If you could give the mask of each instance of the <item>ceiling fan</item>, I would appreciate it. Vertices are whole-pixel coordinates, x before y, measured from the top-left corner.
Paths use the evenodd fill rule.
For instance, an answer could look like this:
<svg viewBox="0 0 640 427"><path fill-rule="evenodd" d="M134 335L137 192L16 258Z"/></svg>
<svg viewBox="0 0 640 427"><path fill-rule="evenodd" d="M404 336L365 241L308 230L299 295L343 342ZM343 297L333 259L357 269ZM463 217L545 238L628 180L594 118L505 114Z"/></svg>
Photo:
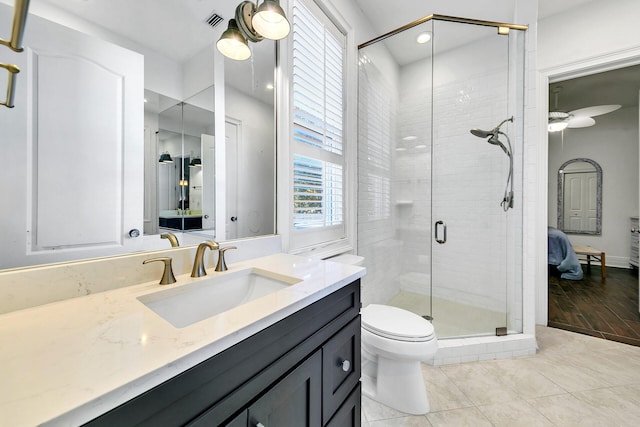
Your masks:
<svg viewBox="0 0 640 427"><path fill-rule="evenodd" d="M555 104L554 111L550 111L548 117L548 132L555 132L561 131L567 128L581 128L593 126L596 123L593 117L609 113L619 109L622 105L600 105L583 108L567 112L558 111L558 96L562 88L559 86L551 89L555 96Z"/></svg>

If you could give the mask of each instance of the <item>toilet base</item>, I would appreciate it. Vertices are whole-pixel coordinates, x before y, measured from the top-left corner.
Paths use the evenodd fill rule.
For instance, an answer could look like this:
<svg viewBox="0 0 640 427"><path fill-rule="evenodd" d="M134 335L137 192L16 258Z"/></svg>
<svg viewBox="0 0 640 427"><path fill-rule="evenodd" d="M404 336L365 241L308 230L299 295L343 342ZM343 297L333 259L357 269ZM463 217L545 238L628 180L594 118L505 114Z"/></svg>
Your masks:
<svg viewBox="0 0 640 427"><path fill-rule="evenodd" d="M430 411L429 403L419 361L409 360L394 360L379 356L374 360L363 361L362 394L378 402L402 412L413 415L424 415ZM364 369L364 363L371 363L370 369Z"/></svg>

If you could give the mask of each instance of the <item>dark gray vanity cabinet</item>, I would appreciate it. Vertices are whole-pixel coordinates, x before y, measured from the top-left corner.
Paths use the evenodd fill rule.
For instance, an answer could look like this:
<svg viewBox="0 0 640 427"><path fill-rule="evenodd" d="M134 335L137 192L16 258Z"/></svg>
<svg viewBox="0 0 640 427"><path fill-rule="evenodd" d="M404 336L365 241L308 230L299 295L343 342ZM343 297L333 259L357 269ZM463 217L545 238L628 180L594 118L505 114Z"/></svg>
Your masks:
<svg viewBox="0 0 640 427"><path fill-rule="evenodd" d="M341 427L360 426L360 280L350 284L299 311L107 413L87 424L93 426L209 426L320 427L324 426Z"/></svg>
<svg viewBox="0 0 640 427"><path fill-rule="evenodd" d="M321 352L317 352L296 368L232 421L227 426L298 426L321 427L321 395L322 385Z"/></svg>

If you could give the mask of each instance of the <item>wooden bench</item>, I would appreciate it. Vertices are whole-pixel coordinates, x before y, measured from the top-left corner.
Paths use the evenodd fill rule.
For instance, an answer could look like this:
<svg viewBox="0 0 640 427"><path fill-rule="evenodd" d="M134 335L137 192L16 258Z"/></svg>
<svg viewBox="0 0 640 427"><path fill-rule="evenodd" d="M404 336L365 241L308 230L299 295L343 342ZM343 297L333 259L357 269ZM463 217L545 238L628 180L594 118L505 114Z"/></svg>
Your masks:
<svg viewBox="0 0 640 427"><path fill-rule="evenodd" d="M591 270L591 257L600 262L601 266L601 271L602 279L606 279L606 264L605 266L606 259L605 252L599 250L588 246L579 246L573 245L573 249L578 256L582 255L586 256L587 264L587 272Z"/></svg>

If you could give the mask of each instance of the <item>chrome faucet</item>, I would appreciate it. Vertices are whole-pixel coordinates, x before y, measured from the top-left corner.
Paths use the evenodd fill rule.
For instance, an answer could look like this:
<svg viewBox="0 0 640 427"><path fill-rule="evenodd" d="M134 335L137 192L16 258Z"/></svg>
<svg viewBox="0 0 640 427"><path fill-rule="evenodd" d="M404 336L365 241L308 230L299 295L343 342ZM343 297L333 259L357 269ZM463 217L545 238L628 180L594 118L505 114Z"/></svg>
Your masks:
<svg viewBox="0 0 640 427"><path fill-rule="evenodd" d="M214 250L219 250L219 244L212 240L208 240L199 244L195 255L194 262L192 270L191 277L201 277L207 275L204 265L204 253L207 248Z"/></svg>
<svg viewBox="0 0 640 427"><path fill-rule="evenodd" d="M170 242L172 247L179 247L179 242L177 238L174 234L170 232L167 232L160 235L161 240L162 239L168 239Z"/></svg>

